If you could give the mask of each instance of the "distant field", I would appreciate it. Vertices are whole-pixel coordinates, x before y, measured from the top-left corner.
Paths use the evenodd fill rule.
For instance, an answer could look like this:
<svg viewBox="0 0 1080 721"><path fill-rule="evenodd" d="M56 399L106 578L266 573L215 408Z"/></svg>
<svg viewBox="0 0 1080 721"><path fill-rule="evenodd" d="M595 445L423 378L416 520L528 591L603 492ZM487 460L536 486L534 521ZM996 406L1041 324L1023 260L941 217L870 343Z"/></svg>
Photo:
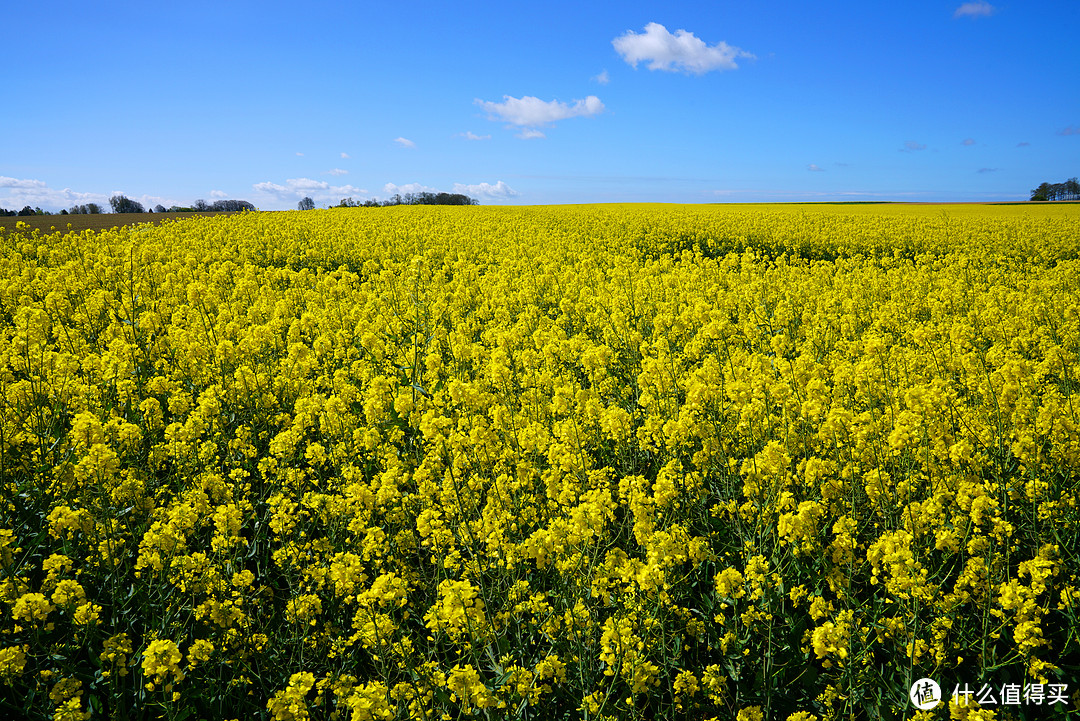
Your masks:
<svg viewBox="0 0 1080 721"><path fill-rule="evenodd" d="M26 222L31 228L46 232L63 232L69 229L75 231L109 229L122 226L149 222L157 224L164 220L188 218L201 216L232 215L236 212L179 212L177 213L139 213L117 214L113 213L78 215L10 216L0 218L0 232L13 231L18 221Z"/></svg>

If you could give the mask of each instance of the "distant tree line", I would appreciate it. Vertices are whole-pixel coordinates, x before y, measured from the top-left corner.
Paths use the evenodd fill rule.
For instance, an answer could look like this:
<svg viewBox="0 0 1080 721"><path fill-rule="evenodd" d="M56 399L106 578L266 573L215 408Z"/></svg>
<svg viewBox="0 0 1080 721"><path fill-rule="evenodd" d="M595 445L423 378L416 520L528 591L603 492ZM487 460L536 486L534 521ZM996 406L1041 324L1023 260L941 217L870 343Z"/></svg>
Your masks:
<svg viewBox="0 0 1080 721"><path fill-rule="evenodd" d="M1076 176L1062 183L1043 183L1037 188L1031 191L1030 201L1071 201L1080 200L1080 182Z"/></svg>
<svg viewBox="0 0 1080 721"><path fill-rule="evenodd" d="M142 204L119 193L111 197L109 203L113 213L139 213L150 212L155 213L178 212L225 212L256 211L255 205L245 200L218 200L209 204L204 200L196 200L191 207L172 206L167 209L159 203L151 210L147 211ZM61 215L100 214L106 212L101 205L92 202L73 206L69 209L63 209L56 214ZM0 217L11 216L50 215L55 214L37 207L25 206L21 211L0 208Z"/></svg>
<svg viewBox="0 0 1080 721"><path fill-rule="evenodd" d="M219 200L208 204L205 200L199 199L194 202L190 207L173 206L167 209L159 205L155 207L154 212L229 212L252 211L256 210L255 206L250 202L242 200Z"/></svg>
<svg viewBox="0 0 1080 721"><path fill-rule="evenodd" d="M41 209L40 207L32 208L27 205L21 210L11 210L0 208L0 217L30 216L39 215L49 215L50 213Z"/></svg>
<svg viewBox="0 0 1080 721"><path fill-rule="evenodd" d="M358 201L350 197L342 199L338 205L330 207L346 208L359 207L387 207L401 205L479 205L478 200L463 194L440 192L421 192L417 193L396 194L385 200L381 201L373 199ZM306 198L300 202L300 209L307 209L305 201L310 202L311 198ZM312 201L310 207L315 207Z"/></svg>
<svg viewBox="0 0 1080 721"><path fill-rule="evenodd" d="M75 205L68 211L61 210L61 214L100 214L104 212L100 205L91 202L91 203Z"/></svg>

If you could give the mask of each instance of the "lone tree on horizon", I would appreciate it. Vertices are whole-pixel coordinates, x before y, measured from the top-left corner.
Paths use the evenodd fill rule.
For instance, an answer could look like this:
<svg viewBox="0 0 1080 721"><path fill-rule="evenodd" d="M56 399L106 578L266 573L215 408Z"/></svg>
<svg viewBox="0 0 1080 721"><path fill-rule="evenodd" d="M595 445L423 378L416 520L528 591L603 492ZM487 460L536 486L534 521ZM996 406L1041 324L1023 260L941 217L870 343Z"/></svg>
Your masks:
<svg viewBox="0 0 1080 721"><path fill-rule="evenodd" d="M110 197L110 204L114 213L144 213L145 211L141 203L128 198L121 194Z"/></svg>
<svg viewBox="0 0 1080 721"><path fill-rule="evenodd" d="M311 197L306 196L298 202L298 210L311 210L315 208L315 203Z"/></svg>

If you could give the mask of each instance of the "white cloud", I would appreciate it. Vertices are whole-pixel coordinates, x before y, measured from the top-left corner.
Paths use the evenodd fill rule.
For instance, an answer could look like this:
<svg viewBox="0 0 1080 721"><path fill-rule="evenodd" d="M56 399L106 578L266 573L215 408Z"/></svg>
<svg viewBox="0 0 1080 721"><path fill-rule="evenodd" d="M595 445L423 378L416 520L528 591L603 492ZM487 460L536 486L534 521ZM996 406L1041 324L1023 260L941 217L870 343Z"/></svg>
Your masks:
<svg viewBox="0 0 1080 721"><path fill-rule="evenodd" d="M313 200L325 202L336 202L343 198L360 195L366 195L369 191L350 185L334 186L327 182L306 178L295 178L286 180L284 185L268 181L257 183L252 186L255 191L273 200L290 203L300 199L305 196L311 196Z"/></svg>
<svg viewBox="0 0 1080 721"><path fill-rule="evenodd" d="M276 195L283 195L290 192L290 188L268 181L253 184L253 189L260 192L264 192Z"/></svg>
<svg viewBox="0 0 1080 721"><path fill-rule="evenodd" d="M994 13L996 9L990 3L983 0L977 0L970 2L966 2L959 6L954 13L954 18L967 17L982 17L989 16Z"/></svg>
<svg viewBox="0 0 1080 721"><path fill-rule="evenodd" d="M526 140L531 139L539 139L546 138L546 136L543 132L536 129L529 128L525 128L519 133L515 134L515 137Z"/></svg>
<svg viewBox="0 0 1080 721"><path fill-rule="evenodd" d="M406 148L415 148L416 144L412 141L403 137L398 137L393 141L400 146Z"/></svg>
<svg viewBox="0 0 1080 721"><path fill-rule="evenodd" d="M54 212L74 206L94 202L108 210L110 197L121 194L140 203L148 210L157 205L161 205L167 208L173 206L189 206L193 199L140 194L118 189L106 194L91 192L79 192L69 188L59 189L50 188L44 181L28 179L19 179L0 176L0 207L19 209L25 206L38 207ZM209 197L215 199L226 199L235 197L222 190L210 190Z"/></svg>
<svg viewBox="0 0 1080 721"><path fill-rule="evenodd" d="M661 70L671 72L681 71L699 75L714 70L732 70L737 68L736 58L755 59L753 54L722 41L710 46L690 32L681 29L672 34L661 24L651 22L645 26L644 32L640 34L630 31L612 41L614 48L627 63L636 68L639 62L647 62L650 70Z"/></svg>
<svg viewBox="0 0 1080 721"><path fill-rule="evenodd" d="M342 159L349 159L350 157L347 153L343 152L340 155Z"/></svg>
<svg viewBox="0 0 1080 721"><path fill-rule="evenodd" d="M971 138L968 138L962 141L962 145L967 146L972 146L976 144L975 140Z"/></svg>
<svg viewBox="0 0 1080 721"><path fill-rule="evenodd" d="M400 186L389 182L384 185L383 190L387 195L427 192L438 193L438 189L417 183L411 183Z"/></svg>
<svg viewBox="0 0 1080 721"><path fill-rule="evenodd" d="M915 141L909 141L904 142L904 146L901 150L901 152L914 152L923 150L927 147L925 144L921 144Z"/></svg>
<svg viewBox="0 0 1080 721"><path fill-rule="evenodd" d="M572 104L563 103L557 100L544 101L532 96L525 96L519 99L504 94L502 103L476 99L474 102L485 110L493 120L501 120L517 126L531 126L546 125L569 118L583 116L592 116L603 112L604 106L598 97L591 95L583 99L574 100Z"/></svg>
<svg viewBox="0 0 1080 721"><path fill-rule="evenodd" d="M183 206L188 204L186 202L182 203L174 199L157 196L143 195L139 200L144 206L148 210L159 204L166 208L174 206Z"/></svg>
<svg viewBox="0 0 1080 721"><path fill-rule="evenodd" d="M517 196L520 194L504 182L500 180L494 185L485 182L477 184L467 184L455 183L453 187L453 192L467 195L476 198L484 198L494 200L501 200Z"/></svg>
<svg viewBox="0 0 1080 721"><path fill-rule="evenodd" d="M319 181L307 178L299 178L297 179L290 179L286 181L290 186L298 190L323 190L327 189L331 186L324 181Z"/></svg>
<svg viewBox="0 0 1080 721"><path fill-rule="evenodd" d="M304 155L304 153L300 152L296 152L295 155L299 157L303 157Z"/></svg>
<svg viewBox="0 0 1080 721"><path fill-rule="evenodd" d="M348 174L348 170L337 168L331 169L333 170L326 171L326 174L334 176L340 176Z"/></svg>
<svg viewBox="0 0 1080 721"><path fill-rule="evenodd" d="M66 188L61 190L50 188L45 181L33 179L20 179L0 175L0 207L17 210L28 205L54 211L74 205L94 202L107 207L109 195L94 193L79 192Z"/></svg>
<svg viewBox="0 0 1080 721"><path fill-rule="evenodd" d="M26 189L43 188L47 187L45 181L26 179L20 179L4 176L0 176L0 188L13 188Z"/></svg>
<svg viewBox="0 0 1080 721"><path fill-rule="evenodd" d="M609 72L605 69L591 79L602 85L607 85L610 81Z"/></svg>
<svg viewBox="0 0 1080 721"><path fill-rule="evenodd" d="M458 134L459 136L471 141L487 140L492 138L491 134L485 135L477 135L470 131L466 131L466 132Z"/></svg>
<svg viewBox="0 0 1080 721"><path fill-rule="evenodd" d="M822 172L825 170L816 164L811 163L807 166L807 170L817 172Z"/></svg>
<svg viewBox="0 0 1080 721"><path fill-rule="evenodd" d="M498 181L494 184L486 183L470 184L455 183L451 192L463 194L476 198L495 200L504 200L520 194L503 181ZM436 193L443 192L436 188L415 182L401 185L389 182L382 187L384 198L397 194L401 195L423 193Z"/></svg>

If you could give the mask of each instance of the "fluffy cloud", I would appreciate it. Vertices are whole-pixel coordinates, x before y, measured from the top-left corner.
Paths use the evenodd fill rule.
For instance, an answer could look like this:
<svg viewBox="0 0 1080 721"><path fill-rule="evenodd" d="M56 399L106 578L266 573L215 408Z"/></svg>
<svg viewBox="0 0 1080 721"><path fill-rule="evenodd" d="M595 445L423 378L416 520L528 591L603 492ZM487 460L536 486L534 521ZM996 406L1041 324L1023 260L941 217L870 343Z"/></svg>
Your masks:
<svg viewBox="0 0 1080 721"><path fill-rule="evenodd" d="M397 185L389 182L384 185L383 190L386 195L402 194L426 192L439 193L438 189L417 183L411 183L403 185Z"/></svg>
<svg viewBox="0 0 1080 721"><path fill-rule="evenodd" d="M106 207L110 196L98 193L76 192L67 187L61 190L50 188L45 181L33 179L20 179L0 175L0 207L17 210L28 205L32 207L41 207L47 210L55 211L75 205L93 202Z"/></svg>
<svg viewBox="0 0 1080 721"><path fill-rule="evenodd" d="M270 181L257 183L252 186L254 190L271 200L289 204L306 196L312 197L313 200L325 202L336 202L343 198L348 197L368 194L367 190L350 185L335 186L323 181L307 178L286 179L284 186ZM262 207L259 203L255 204Z"/></svg>
<svg viewBox="0 0 1080 721"><path fill-rule="evenodd" d="M502 102L495 102L476 99L475 103L485 110L492 120L500 120L518 126L540 126L575 117L596 115L604 111L604 105L598 97L591 95L583 99L574 100L572 105L555 100L544 101L532 96L517 98L505 95Z"/></svg>
<svg viewBox="0 0 1080 721"><path fill-rule="evenodd" d="M954 13L954 18L967 17L982 17L989 16L995 12L995 8L990 3L983 0L976 0L972 2L966 2L959 6Z"/></svg>
<svg viewBox="0 0 1080 721"><path fill-rule="evenodd" d="M4 176L0 176L0 188L36 189L47 187L45 181L26 179L20 179Z"/></svg>
<svg viewBox="0 0 1080 721"><path fill-rule="evenodd" d="M450 192L464 194L474 198L492 200L505 200L520 194L501 180L493 184L488 183L470 184L455 183ZM383 187L383 197L389 197L398 194L403 195L427 192L432 193L444 192L437 188L424 185L420 183L411 183L400 185L388 182Z"/></svg>
<svg viewBox="0 0 1080 721"><path fill-rule="evenodd" d="M602 85L607 85L610 81L609 73L605 68L602 72L592 78L596 82Z"/></svg>
<svg viewBox="0 0 1080 721"><path fill-rule="evenodd" d="M477 184L467 184L455 183L452 192L467 195L474 198L496 200L503 200L520 195L503 181L499 181L493 185L485 182Z"/></svg>
<svg viewBox="0 0 1080 721"><path fill-rule="evenodd" d="M167 208L173 206L190 206L191 198L179 198L135 193L121 189L117 189L107 194L92 192L79 192L69 188L59 189L52 188L44 181L33 179L22 179L0 176L0 207L18 210L25 206L38 207L54 212L74 206L93 202L108 210L110 197L121 194L140 203L148 210L159 204ZM209 197L213 199L228 199L236 197L222 190L210 190Z"/></svg>
<svg viewBox="0 0 1080 721"><path fill-rule="evenodd" d="M753 54L722 41L710 46L690 32L681 29L672 34L663 25L653 22L646 25L643 33L628 32L612 41L614 48L627 63L636 68L639 62L647 62L650 70L661 70L671 72L681 71L694 74L701 74L715 70L732 70L737 68L736 58L756 58Z"/></svg>
<svg viewBox="0 0 1080 721"><path fill-rule="evenodd" d="M403 137L398 137L393 141L400 146L406 148L415 148L416 144L412 141Z"/></svg>

